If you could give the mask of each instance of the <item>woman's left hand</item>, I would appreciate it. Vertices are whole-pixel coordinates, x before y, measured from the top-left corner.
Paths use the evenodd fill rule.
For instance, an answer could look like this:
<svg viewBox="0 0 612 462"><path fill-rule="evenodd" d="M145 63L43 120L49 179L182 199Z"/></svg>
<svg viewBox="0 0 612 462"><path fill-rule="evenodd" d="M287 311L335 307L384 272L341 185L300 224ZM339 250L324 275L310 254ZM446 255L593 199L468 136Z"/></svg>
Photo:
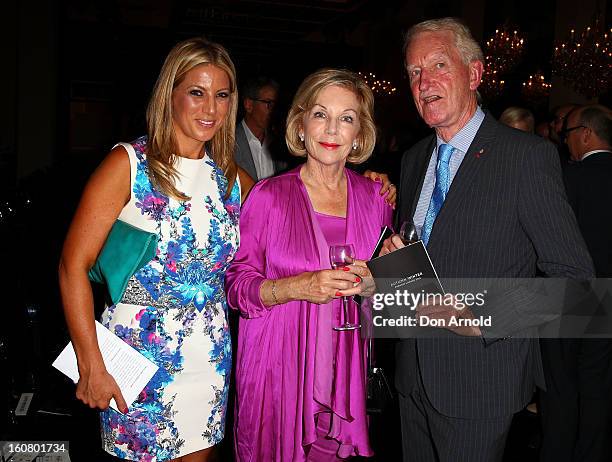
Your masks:
<svg viewBox="0 0 612 462"><path fill-rule="evenodd" d="M364 173L364 176L376 182L381 182L382 186L379 192L380 196L387 194L386 201L394 210L395 208L397 197L397 187L390 182L388 175L382 173L378 173L367 169Z"/></svg>
<svg viewBox="0 0 612 462"><path fill-rule="evenodd" d="M347 267L350 268L350 272L355 274L359 276L362 280L356 286L361 286L361 290L359 294L364 297L369 297L373 295L376 288L374 280L372 275L367 266L365 261L361 260L355 260L353 264Z"/></svg>

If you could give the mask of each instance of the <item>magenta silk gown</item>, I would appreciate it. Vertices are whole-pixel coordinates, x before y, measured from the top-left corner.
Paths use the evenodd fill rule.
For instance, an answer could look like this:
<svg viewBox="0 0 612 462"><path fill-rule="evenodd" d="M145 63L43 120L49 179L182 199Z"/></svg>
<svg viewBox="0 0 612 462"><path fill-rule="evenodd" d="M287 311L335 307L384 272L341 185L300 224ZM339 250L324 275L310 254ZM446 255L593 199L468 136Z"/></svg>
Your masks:
<svg viewBox="0 0 612 462"><path fill-rule="evenodd" d="M236 363L235 455L239 462L306 462L310 446L317 438L315 415L324 412L331 413L331 424L328 436L340 443L337 457L372 456L368 435L365 380L366 376L365 342L358 331L337 332L332 329L339 321L337 315L341 309L339 299L323 306L301 300L267 308L260 300L259 289L264 280L282 278L320 269L330 269L328 245L320 228L305 187L301 180L299 167L283 175L261 181L252 190L242 210L240 222L241 242L233 263L226 273L226 288L229 305L241 313ZM347 178L347 209L345 242L354 244L357 259L367 260L375 246L382 226L390 225L392 211L379 194L380 184L345 169ZM352 306L352 320L357 307Z"/></svg>

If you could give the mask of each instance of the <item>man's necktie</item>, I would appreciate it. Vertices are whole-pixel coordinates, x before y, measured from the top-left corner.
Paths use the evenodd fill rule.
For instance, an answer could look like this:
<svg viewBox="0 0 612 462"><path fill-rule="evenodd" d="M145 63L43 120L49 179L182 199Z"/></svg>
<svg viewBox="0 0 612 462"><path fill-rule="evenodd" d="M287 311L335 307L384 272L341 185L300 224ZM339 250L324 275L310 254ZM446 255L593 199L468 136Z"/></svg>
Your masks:
<svg viewBox="0 0 612 462"><path fill-rule="evenodd" d="M450 144L440 144L438 151L438 160L436 170L435 185L424 221L421 238L426 247L436 218L440 210L448 192L450 185L450 173L449 162L454 149Z"/></svg>

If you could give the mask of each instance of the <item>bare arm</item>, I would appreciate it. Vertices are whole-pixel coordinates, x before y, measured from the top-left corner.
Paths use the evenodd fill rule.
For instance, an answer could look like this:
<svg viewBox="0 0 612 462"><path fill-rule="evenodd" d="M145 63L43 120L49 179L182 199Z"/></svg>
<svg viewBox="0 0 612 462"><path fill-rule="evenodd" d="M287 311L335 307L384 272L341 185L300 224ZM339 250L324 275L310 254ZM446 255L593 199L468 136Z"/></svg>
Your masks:
<svg viewBox="0 0 612 462"><path fill-rule="evenodd" d="M95 261L115 220L130 197L130 167L128 155L123 147L115 147L92 175L85 188L76 212L67 234L59 264L59 283L66 320L77 358L80 377L76 393L78 398L91 407L106 408L112 396L120 409L126 410L127 406L114 380L106 371L97 342L94 320L93 295L87 273Z"/></svg>

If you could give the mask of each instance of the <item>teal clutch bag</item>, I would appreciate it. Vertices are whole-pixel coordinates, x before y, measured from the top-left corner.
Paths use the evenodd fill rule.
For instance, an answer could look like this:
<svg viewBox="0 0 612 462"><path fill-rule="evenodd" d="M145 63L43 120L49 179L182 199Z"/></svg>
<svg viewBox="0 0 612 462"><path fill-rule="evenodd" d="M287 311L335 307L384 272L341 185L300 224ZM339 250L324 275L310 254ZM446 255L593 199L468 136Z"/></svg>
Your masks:
<svg viewBox="0 0 612 462"><path fill-rule="evenodd" d="M88 277L92 281L106 285L113 304L117 303L121 300L130 278L155 257L158 238L156 234L145 231L120 220L116 220L109 233L106 241L95 263L88 273Z"/></svg>

